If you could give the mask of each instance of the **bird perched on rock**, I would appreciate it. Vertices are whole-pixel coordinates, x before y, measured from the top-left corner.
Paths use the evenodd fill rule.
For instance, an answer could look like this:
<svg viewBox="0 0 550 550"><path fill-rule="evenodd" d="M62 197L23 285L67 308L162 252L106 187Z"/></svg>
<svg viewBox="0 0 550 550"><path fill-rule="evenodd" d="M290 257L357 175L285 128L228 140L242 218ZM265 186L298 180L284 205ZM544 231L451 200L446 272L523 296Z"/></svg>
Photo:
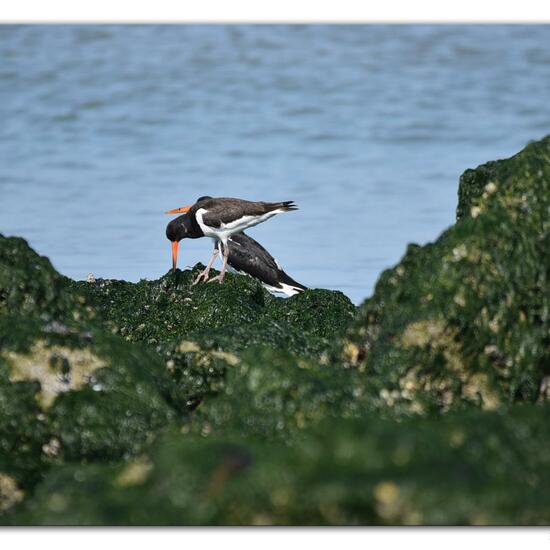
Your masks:
<svg viewBox="0 0 550 550"><path fill-rule="evenodd" d="M303 291L307 288L293 279L284 271L275 258L258 242L243 232L230 237L227 245L229 249L228 264L232 269L238 273L249 275L259 280L267 290L291 296Z"/></svg>
<svg viewBox="0 0 550 550"><path fill-rule="evenodd" d="M297 282L284 272L280 265L262 245L245 233L241 232L228 238L227 245L217 241L211 260L205 270L198 275L193 284L197 283L204 277L208 278L209 272L220 251L223 255L226 245L228 253L227 265L238 273L246 274L258 280L271 292L279 292L291 296L306 289L304 285ZM167 236L173 243L178 242L184 238L197 238L204 236L198 232L189 214L183 214L171 221L167 228ZM177 251L175 258L173 254L173 266L175 270Z"/></svg>
<svg viewBox="0 0 550 550"><path fill-rule="evenodd" d="M298 209L292 201L288 201L272 203L264 202L256 202L233 198L214 198L206 196L199 198L195 204L174 209L166 212L168 214L188 214L189 222L184 234L178 231L178 227L177 218L169 223L166 230L166 235L172 242L172 250L173 268L176 268L179 241L186 237L191 238L198 238L205 236L212 238L215 242L213 254L204 271L200 273L195 282L208 280L209 271L220 250L218 243L222 244L223 259L220 274L211 280L223 281L228 261L229 250L228 241L231 236L240 233L248 228L263 222L277 214Z"/></svg>

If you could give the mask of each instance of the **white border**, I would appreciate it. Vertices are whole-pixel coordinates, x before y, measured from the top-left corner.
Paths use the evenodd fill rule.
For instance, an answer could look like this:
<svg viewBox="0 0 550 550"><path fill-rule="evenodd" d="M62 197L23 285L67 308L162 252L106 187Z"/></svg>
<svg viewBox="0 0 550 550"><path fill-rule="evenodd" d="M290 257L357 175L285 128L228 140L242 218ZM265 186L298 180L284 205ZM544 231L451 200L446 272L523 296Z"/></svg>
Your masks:
<svg viewBox="0 0 550 550"><path fill-rule="evenodd" d="M18 0L14 2L3 2L0 18L2 23L109 22L132 23L220 22L235 23L297 23L301 22L316 23L416 23L464 22L473 23L550 23L550 3L539 0L499 1L465 0L458 2L423 0L387 0L383 2L360 0L341 0L329 2L325 0L202 0L198 2L166 0L145 1L139 0ZM303 546L333 549L344 545L355 548L370 542L374 548L398 547L402 549L421 548L425 550L464 550L464 546L509 548L526 547L530 550L548 549L550 545L550 528L484 529L362 528L284 529L196 529L33 529L29 530L0 528L0 543L3 548L20 548L27 545L43 550L62 549L97 550L98 545L110 547L130 544L133 549L164 547L175 548L174 543L204 550L212 545L225 550L272 549L280 550L281 546Z"/></svg>
<svg viewBox="0 0 550 550"><path fill-rule="evenodd" d="M148 0L17 0L13 2L5 0L0 11L0 22L116 22L139 23L156 22L160 23L181 22L325 22L349 22L353 23L366 22L484 22L501 23L512 22L533 23L550 22L550 3L543 0L524 0L519 1L497 0L386 0L382 2L374 0L234 0Z"/></svg>
<svg viewBox="0 0 550 550"><path fill-rule="evenodd" d="M531 550L548 550L550 543L550 528L474 528L304 528L214 528L92 529L88 528L66 529L0 529L0 542L3 548L39 548L43 550L62 550L66 549L91 550L128 547L134 550L157 548L161 547L173 549L186 548L236 550L280 550L284 548L313 548L317 550L341 548L345 545L348 550L368 548L376 549L397 548L401 550L421 549L426 550L463 550L467 548L497 548L501 550L524 548Z"/></svg>

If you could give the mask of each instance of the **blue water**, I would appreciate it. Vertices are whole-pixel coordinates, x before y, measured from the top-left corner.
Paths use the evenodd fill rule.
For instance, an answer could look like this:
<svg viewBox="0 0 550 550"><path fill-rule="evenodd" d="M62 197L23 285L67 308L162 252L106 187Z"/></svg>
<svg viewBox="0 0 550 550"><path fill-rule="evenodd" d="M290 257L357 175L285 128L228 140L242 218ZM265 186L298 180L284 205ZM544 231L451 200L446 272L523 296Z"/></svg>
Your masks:
<svg viewBox="0 0 550 550"><path fill-rule="evenodd" d="M454 221L458 178L463 170L489 160L511 156L531 140L550 133L550 26L87 26L0 26L0 233L23 236L61 272L76 279L93 275L133 280L158 277L170 268L170 248L164 234L167 209L193 202L199 195L228 196L267 201L296 200L301 210L278 216L248 232L269 249L293 277L309 286L343 290L357 304L370 294L380 272L398 261L409 242L426 243ZM210 258L210 239L182 242L181 267Z"/></svg>

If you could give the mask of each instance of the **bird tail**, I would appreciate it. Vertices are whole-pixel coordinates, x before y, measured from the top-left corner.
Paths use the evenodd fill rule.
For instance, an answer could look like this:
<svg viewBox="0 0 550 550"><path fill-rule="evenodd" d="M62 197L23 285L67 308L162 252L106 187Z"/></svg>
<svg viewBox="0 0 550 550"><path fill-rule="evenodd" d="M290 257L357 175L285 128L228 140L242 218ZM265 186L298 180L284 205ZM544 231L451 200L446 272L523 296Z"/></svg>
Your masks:
<svg viewBox="0 0 550 550"><path fill-rule="evenodd" d="M278 210L284 212L298 210L298 208L293 201L285 201L281 202L271 203L266 203L266 208L268 212Z"/></svg>
<svg viewBox="0 0 550 550"><path fill-rule="evenodd" d="M302 291L307 290L307 287L299 283L293 279L281 269L278 274L278 280L279 284L283 287L289 287L297 293Z"/></svg>

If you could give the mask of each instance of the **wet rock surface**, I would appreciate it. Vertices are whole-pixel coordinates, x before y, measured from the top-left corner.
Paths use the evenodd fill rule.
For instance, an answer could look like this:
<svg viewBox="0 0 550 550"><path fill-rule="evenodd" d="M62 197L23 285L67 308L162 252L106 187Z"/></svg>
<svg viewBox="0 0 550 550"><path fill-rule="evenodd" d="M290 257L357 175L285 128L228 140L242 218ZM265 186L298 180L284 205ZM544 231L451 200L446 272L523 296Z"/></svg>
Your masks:
<svg viewBox="0 0 550 550"><path fill-rule="evenodd" d="M183 339L202 342L211 348L240 351L255 345L265 345L276 348L282 348L301 354L315 354L324 349L343 331L353 318L356 308L343 293L324 290L311 290L288 299L282 299L271 295L257 282L249 277L228 273L224 284L212 283L192 285L192 281L204 267L199 263L193 270L170 272L158 280L135 283L97 279L93 283L75 282L71 285L88 299L94 308L103 314L115 332L132 342L142 342L150 345L175 343Z"/></svg>
<svg viewBox="0 0 550 550"><path fill-rule="evenodd" d="M550 138L530 145L515 157L485 165L462 176L459 195L458 222L433 243L422 247L410 245L401 263L381 275L373 296L360 307L357 319L346 335L340 358L352 368L360 369L381 383L380 391L390 406L415 412L441 411L472 405L487 409L494 409L504 404L547 400L543 382L549 373L550 321Z"/></svg>
<svg viewBox="0 0 550 550"><path fill-rule="evenodd" d="M410 418L399 424L368 415L359 420L323 422L303 432L301 437L290 446L281 441L273 442L266 438L244 437L236 432L222 437L174 433L165 435L147 456L114 465L67 465L51 471L22 512L10 518L22 524L117 525L209 525L213 524L236 525L311 525L328 524L339 525L546 524L548 520L550 471L547 467L550 456L548 412L547 407L518 407L498 412L469 411L458 415L451 413L442 418Z"/></svg>
<svg viewBox="0 0 550 550"><path fill-rule="evenodd" d="M373 295L357 309L342 293L312 289L288 299L275 298L249 277L228 275L224 284L190 285L201 267L138 283L90 278L85 282L72 281L59 274L21 239L0 236L0 524L168 525L215 524L549 524L548 490L550 457L547 417L550 373L550 138L529 145L515 157L466 171L460 181L457 222L429 246L410 245L399 264L382 274Z"/></svg>

